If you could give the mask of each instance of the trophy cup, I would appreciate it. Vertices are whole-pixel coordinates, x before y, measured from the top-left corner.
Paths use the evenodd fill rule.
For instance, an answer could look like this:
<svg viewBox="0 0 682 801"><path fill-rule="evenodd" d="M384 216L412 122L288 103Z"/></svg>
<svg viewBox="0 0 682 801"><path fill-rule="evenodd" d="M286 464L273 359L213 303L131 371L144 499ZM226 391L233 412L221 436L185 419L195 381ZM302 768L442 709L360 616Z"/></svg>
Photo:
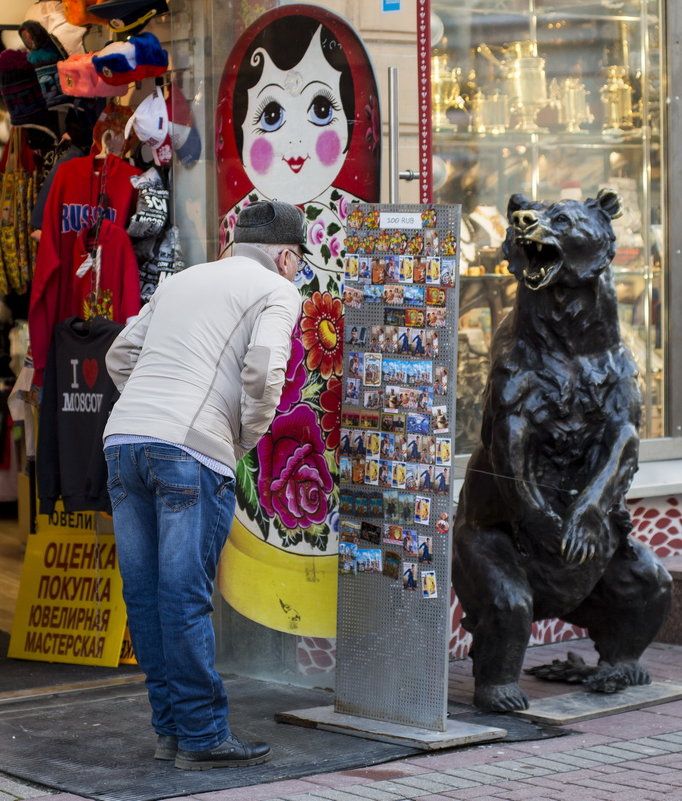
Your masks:
<svg viewBox="0 0 682 801"><path fill-rule="evenodd" d="M600 91L604 115L603 130L620 131L630 130L633 126L633 112L632 99L633 89L626 79L626 68L622 66L607 66L606 71L606 83L601 87Z"/></svg>
<svg viewBox="0 0 682 801"><path fill-rule="evenodd" d="M509 125L509 105L507 96L496 91L486 96L480 89L475 95L472 101L471 131L483 134L489 133L495 135L505 132Z"/></svg>
<svg viewBox="0 0 682 801"><path fill-rule="evenodd" d="M487 44L481 44L477 51L500 68L506 85L506 94L510 97L511 109L519 118L514 129L524 132L536 132L544 130L537 125L535 118L539 110L547 105L547 85L545 73L545 59L538 56L536 43L529 41L517 41L502 46L502 60L498 59Z"/></svg>
<svg viewBox="0 0 682 801"><path fill-rule="evenodd" d="M560 84L558 93L559 101L559 123L565 126L565 130L570 133L585 133L580 126L584 124L589 124L593 122L594 118L587 103L587 92L583 83L578 78L565 78Z"/></svg>
<svg viewBox="0 0 682 801"><path fill-rule="evenodd" d="M433 124L434 128L439 129L452 124L459 128L458 118L466 119L467 123L469 116L465 106L465 102L460 93L459 79L461 72L460 68L453 69L449 68L446 55L433 55L431 61L432 115Z"/></svg>

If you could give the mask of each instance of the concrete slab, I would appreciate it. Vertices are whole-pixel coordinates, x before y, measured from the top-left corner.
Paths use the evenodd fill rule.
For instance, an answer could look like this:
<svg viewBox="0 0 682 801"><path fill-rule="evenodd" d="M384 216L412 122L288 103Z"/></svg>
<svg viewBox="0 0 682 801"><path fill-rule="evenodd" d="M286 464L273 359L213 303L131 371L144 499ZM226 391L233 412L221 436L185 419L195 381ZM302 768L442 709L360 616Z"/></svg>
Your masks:
<svg viewBox="0 0 682 801"><path fill-rule="evenodd" d="M279 722L321 729L338 733L431 751L498 740L505 737L507 733L504 729L455 721L447 721L447 731L435 731L335 712L334 705L277 713L274 718Z"/></svg>
<svg viewBox="0 0 682 801"><path fill-rule="evenodd" d="M671 682L660 682L634 687L629 687L622 691L611 694L594 693L584 690L578 690L565 694L531 701L529 709L512 713L519 717L539 723L558 725L566 725L607 715L617 714L649 706L666 703L682 698L682 685Z"/></svg>

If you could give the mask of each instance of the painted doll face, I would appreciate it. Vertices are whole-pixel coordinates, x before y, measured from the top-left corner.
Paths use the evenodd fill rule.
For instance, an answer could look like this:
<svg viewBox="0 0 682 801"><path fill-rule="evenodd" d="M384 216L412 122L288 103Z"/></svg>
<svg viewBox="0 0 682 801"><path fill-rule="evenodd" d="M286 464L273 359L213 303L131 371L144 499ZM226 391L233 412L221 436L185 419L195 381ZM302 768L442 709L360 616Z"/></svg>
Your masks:
<svg viewBox="0 0 682 801"><path fill-rule="evenodd" d="M348 134L347 123L340 96L340 73L329 64L322 53L320 40L321 30L317 30L303 59L290 71L280 71L263 49L256 50L253 57L263 59L263 72L258 83L248 91L248 108L243 127L243 160L245 169L255 188L264 195L295 204L305 203L318 196L332 184L344 161Z"/></svg>

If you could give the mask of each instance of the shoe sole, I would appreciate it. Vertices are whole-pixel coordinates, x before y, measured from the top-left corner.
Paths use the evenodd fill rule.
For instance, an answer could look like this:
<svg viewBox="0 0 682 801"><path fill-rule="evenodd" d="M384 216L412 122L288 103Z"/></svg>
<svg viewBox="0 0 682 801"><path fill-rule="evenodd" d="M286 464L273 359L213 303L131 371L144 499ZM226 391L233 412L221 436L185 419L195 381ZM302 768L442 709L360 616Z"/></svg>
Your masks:
<svg viewBox="0 0 682 801"><path fill-rule="evenodd" d="M246 760L213 760L199 761L187 760L180 757L175 757L175 767L179 769L199 771L220 768L243 767L261 764L270 760L273 755L269 752L261 757L256 757Z"/></svg>
<svg viewBox="0 0 682 801"><path fill-rule="evenodd" d="M173 761L176 757L176 750L158 749L158 747L154 754L154 759L166 761Z"/></svg>

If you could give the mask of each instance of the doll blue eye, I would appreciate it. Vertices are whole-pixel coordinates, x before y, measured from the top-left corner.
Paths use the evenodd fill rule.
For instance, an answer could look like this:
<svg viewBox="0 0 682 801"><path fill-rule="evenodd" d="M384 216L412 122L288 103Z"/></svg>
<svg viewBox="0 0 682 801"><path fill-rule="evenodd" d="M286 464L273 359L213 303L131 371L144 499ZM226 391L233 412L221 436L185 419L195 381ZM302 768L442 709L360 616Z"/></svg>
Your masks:
<svg viewBox="0 0 682 801"><path fill-rule="evenodd" d="M308 110L308 118L314 125L321 126L329 125L333 120L336 107L332 99L324 94L317 94L311 103Z"/></svg>
<svg viewBox="0 0 682 801"><path fill-rule="evenodd" d="M258 121L262 130L269 132L273 132L281 128L285 120L285 112L283 107L275 101L269 101L259 116Z"/></svg>

